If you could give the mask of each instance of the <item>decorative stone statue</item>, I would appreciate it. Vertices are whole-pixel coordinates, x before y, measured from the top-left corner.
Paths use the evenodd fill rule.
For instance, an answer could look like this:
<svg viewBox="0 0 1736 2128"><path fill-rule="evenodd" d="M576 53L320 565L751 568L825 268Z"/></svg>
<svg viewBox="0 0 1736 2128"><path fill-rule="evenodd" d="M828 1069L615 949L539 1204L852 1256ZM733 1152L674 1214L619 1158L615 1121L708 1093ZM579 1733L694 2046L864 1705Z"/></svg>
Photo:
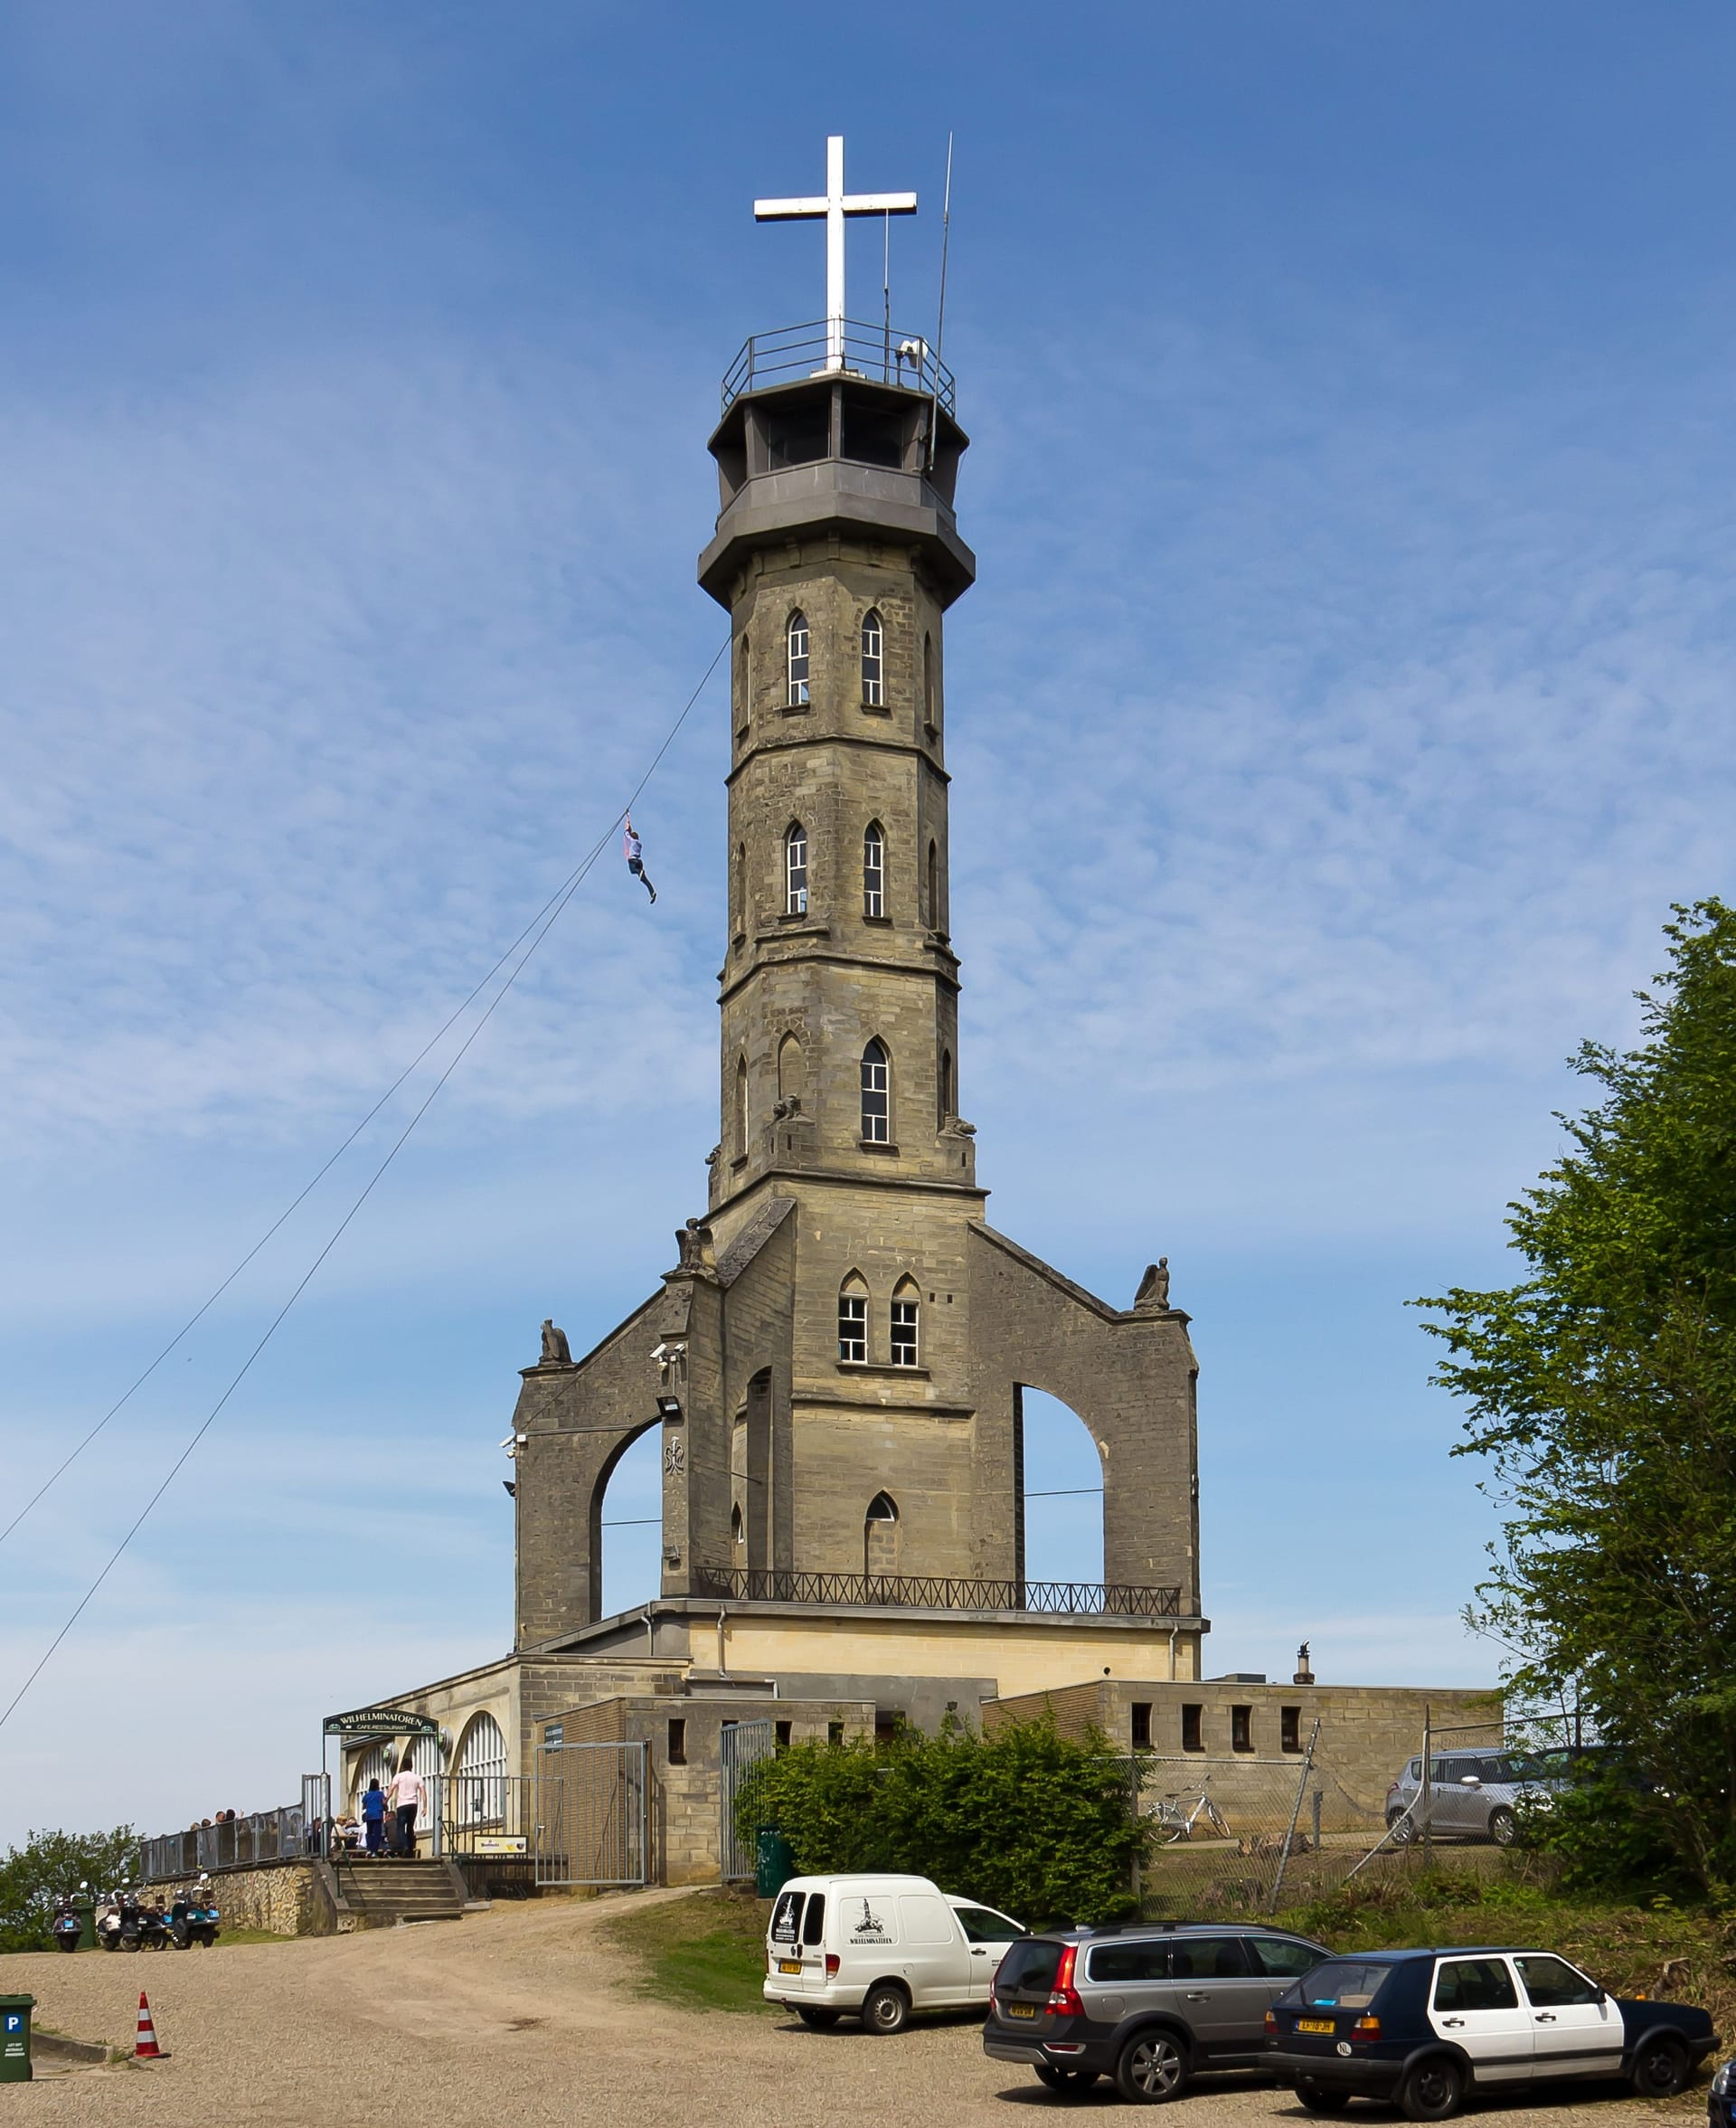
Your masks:
<svg viewBox="0 0 1736 2128"><path fill-rule="evenodd" d="M1136 1297L1135 1308L1152 1311L1167 1310L1169 1306L1170 1276L1166 1256L1162 1256L1156 1264L1146 1267Z"/></svg>
<svg viewBox="0 0 1736 2128"><path fill-rule="evenodd" d="M714 1241L712 1230L696 1217L691 1217L676 1234L679 1254L678 1270L685 1272L707 1272L715 1270Z"/></svg>
<svg viewBox="0 0 1736 2128"><path fill-rule="evenodd" d="M542 1345L540 1364L546 1365L554 1364L573 1365L568 1338L565 1331L555 1326L550 1319L543 1319L541 1329Z"/></svg>

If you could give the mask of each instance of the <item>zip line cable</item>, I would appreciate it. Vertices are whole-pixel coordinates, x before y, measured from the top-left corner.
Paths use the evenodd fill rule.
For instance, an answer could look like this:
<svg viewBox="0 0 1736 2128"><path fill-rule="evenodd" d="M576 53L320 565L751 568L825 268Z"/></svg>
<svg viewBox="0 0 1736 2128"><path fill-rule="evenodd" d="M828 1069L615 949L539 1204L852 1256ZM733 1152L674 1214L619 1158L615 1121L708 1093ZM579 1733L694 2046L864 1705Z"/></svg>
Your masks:
<svg viewBox="0 0 1736 2128"><path fill-rule="evenodd" d="M726 638L635 790L632 799L580 868L559 887L361 1119L298 1194L129 1386L0 1530L1 1546L184 1338L311 1194L475 1001L547 913L580 881L648 782L712 675L727 644Z"/></svg>
<svg viewBox="0 0 1736 2128"><path fill-rule="evenodd" d="M368 1199L451 1075L488 1023L648 783L682 728L728 646L727 637L624 807L529 930L533 934L477 1021L415 1111L321 1250L154 1491L58 1632L0 1716L3 1728L108 1576L167 1489L199 1445L288 1313Z"/></svg>

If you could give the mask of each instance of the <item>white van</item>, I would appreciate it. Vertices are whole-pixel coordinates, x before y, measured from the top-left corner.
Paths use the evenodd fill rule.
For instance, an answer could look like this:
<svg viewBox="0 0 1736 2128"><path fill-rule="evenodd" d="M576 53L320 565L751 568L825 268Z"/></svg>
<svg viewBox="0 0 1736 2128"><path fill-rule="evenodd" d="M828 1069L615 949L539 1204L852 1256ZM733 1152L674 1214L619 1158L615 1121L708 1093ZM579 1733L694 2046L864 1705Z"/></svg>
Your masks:
<svg viewBox="0 0 1736 2128"><path fill-rule="evenodd" d="M987 2004L997 1967L1008 1944L1028 1933L1017 1921L975 1902L940 1892L931 1881L912 1875L794 1877L786 1884L776 1900L768 1930L765 1998L794 2009L807 2025L833 2027L844 2014L858 2015L865 2030L890 2035L902 2029L913 2010Z"/></svg>

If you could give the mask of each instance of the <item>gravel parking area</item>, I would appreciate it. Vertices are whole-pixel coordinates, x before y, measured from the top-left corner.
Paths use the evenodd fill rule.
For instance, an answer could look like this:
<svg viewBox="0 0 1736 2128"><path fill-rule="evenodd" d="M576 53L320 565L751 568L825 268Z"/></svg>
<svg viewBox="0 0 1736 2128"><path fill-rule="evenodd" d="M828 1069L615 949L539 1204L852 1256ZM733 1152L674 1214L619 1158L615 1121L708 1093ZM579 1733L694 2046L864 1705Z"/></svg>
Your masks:
<svg viewBox="0 0 1736 2128"><path fill-rule="evenodd" d="M779 2016L678 2013L637 1995L616 1952L598 1940L597 1925L624 1900L506 1905L457 1924L432 1924L332 1939L140 1956L48 1954L0 1961L0 1991L35 1993L38 2021L75 2038L131 2047L138 1989L147 1990L166 2061L78 2071L7 2088L6 2123L442 2123L442 2128L516 2128L519 2123L611 2123L615 2128L826 2127L870 2118L880 2128L1038 2121L1061 2113L1127 2114L1101 2086L1082 2102L1057 2103L1031 2079L982 2057L976 2022L920 2023L892 2040L870 2038L849 2027L819 2035ZM1685 2117L1620 2095L1584 2093L1560 2105L1502 2104L1479 2109L1482 2119L1535 2128L1628 2127ZM1288 2095L1245 2076L1208 2085L1165 2117L1188 2128L1308 2119ZM1397 2118L1359 2106L1347 2120Z"/></svg>

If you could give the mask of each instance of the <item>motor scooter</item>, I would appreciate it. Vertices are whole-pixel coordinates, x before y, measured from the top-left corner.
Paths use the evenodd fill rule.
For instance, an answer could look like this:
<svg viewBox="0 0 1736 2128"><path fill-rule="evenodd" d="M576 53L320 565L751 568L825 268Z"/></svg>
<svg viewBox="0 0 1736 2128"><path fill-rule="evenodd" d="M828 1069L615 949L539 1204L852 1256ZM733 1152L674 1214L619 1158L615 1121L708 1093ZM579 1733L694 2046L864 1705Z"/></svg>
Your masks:
<svg viewBox="0 0 1736 2128"><path fill-rule="evenodd" d="M51 1934L57 1949L69 1953L78 1951L82 1926L82 1921L74 1895L67 1894L59 1897L51 1925Z"/></svg>
<svg viewBox="0 0 1736 2128"><path fill-rule="evenodd" d="M140 1902L137 1912L138 1949L162 1951L169 1947L171 1941L169 1922L159 1900L149 1904Z"/></svg>
<svg viewBox="0 0 1736 2128"><path fill-rule="evenodd" d="M137 1903L126 1887L108 1890L103 1896L96 1916L96 1934L99 1946L106 1952L137 1949Z"/></svg>
<svg viewBox="0 0 1736 2128"><path fill-rule="evenodd" d="M195 1887L177 1892L169 1910L169 1924L172 1939L177 1948L212 1947L220 1932L220 1913L212 1896L207 1876Z"/></svg>

